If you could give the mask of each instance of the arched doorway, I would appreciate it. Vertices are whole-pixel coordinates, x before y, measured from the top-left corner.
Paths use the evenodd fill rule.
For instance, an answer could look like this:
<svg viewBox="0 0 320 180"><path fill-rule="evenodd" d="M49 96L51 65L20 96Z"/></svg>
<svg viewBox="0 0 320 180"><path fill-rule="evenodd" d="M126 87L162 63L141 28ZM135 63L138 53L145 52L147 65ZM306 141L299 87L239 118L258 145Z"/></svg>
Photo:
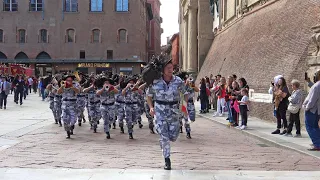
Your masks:
<svg viewBox="0 0 320 180"><path fill-rule="evenodd" d="M3 53L0 51L0 59L7 59L7 56Z"/></svg>
<svg viewBox="0 0 320 180"><path fill-rule="evenodd" d="M51 57L48 53L43 51L44 52L40 52L36 57L37 60L42 60L38 63L37 63L35 67L36 71L36 75L44 76L50 73L51 75L52 73L52 68ZM43 61L44 60L46 61Z"/></svg>
<svg viewBox="0 0 320 180"><path fill-rule="evenodd" d="M42 52L38 54L36 58L37 59L51 59L51 57L48 53L44 52Z"/></svg>
<svg viewBox="0 0 320 180"><path fill-rule="evenodd" d="M19 52L15 57L14 59L29 59L29 57L23 52Z"/></svg>

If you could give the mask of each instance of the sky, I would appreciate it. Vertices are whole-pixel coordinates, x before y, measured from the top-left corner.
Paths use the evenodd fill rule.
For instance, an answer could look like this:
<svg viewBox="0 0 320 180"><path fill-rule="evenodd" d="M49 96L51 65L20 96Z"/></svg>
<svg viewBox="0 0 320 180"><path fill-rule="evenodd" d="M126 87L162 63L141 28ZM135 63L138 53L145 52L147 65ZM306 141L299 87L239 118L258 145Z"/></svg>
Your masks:
<svg viewBox="0 0 320 180"><path fill-rule="evenodd" d="M179 32L178 15L179 13L179 0L160 0L161 4L160 15L163 19L163 23L161 25L164 31L161 37L161 45L165 45L167 41L168 40L166 40L168 36L171 36L176 33Z"/></svg>

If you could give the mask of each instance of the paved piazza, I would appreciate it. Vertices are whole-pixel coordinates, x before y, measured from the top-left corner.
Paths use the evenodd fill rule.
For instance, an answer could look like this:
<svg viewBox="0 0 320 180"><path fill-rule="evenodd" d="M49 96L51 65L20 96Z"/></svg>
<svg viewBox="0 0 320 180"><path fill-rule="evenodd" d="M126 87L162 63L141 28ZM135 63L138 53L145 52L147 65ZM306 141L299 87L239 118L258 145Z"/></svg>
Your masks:
<svg viewBox="0 0 320 180"><path fill-rule="evenodd" d="M127 134L120 134L119 128L111 131L111 140L106 139L101 125L101 121L97 134L92 133L87 122L82 127L76 126L75 133L71 140L65 139L65 133L63 129L54 124L51 115L48 102L42 102L37 95L30 95L22 106L13 104L11 95L9 98L9 104L8 109L0 111L1 121L0 168L35 168L39 169L58 168L85 169L162 169L164 163L162 158L158 140L158 135L150 135L144 118L145 125L142 129L134 128L134 140L129 140ZM318 159L289 150L279 148L252 138L206 119L198 117L192 125L192 135L193 139L189 140L185 138L185 133L181 135L177 142L172 144L172 166L174 170L247 170L276 171L280 170L289 171L297 170L310 171L320 170L320 161Z"/></svg>

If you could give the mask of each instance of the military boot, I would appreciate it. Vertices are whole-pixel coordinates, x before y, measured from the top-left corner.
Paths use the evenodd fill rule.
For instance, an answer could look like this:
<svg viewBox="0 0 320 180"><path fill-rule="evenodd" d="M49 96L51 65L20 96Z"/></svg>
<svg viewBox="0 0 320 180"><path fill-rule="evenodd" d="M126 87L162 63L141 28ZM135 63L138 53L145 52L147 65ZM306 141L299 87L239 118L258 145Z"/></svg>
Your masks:
<svg viewBox="0 0 320 180"><path fill-rule="evenodd" d="M153 134L155 134L154 130L154 126L150 124L149 125L150 133Z"/></svg>
<svg viewBox="0 0 320 180"><path fill-rule="evenodd" d="M191 135L190 132L187 132L187 136L186 134L187 139L191 139Z"/></svg>
<svg viewBox="0 0 320 180"><path fill-rule="evenodd" d="M109 124L109 129L111 129L111 124Z"/></svg>
<svg viewBox="0 0 320 180"><path fill-rule="evenodd" d="M79 118L78 123L79 126L83 125L81 123L81 121L82 123L81 118Z"/></svg>
<svg viewBox="0 0 320 180"><path fill-rule="evenodd" d="M167 170L171 170L171 163L170 158L165 158L165 164L164 169Z"/></svg>
<svg viewBox="0 0 320 180"><path fill-rule="evenodd" d="M73 135L74 134L73 131L75 127L73 124L70 129L70 134Z"/></svg>
<svg viewBox="0 0 320 180"><path fill-rule="evenodd" d="M110 133L108 132L106 132L106 138L109 139L110 139Z"/></svg>
<svg viewBox="0 0 320 180"><path fill-rule="evenodd" d="M114 121L113 125L113 129L116 129L116 123Z"/></svg>
<svg viewBox="0 0 320 180"><path fill-rule="evenodd" d="M59 124L59 127L62 127L62 124L60 119L58 120Z"/></svg>
<svg viewBox="0 0 320 180"><path fill-rule="evenodd" d="M55 124L58 124L58 120L56 118L55 120Z"/></svg>
<svg viewBox="0 0 320 180"><path fill-rule="evenodd" d="M184 127L180 126L180 133L183 133L183 128Z"/></svg>
<svg viewBox="0 0 320 180"><path fill-rule="evenodd" d="M66 139L70 139L70 135L71 135L70 131L67 131L67 134Z"/></svg>
<svg viewBox="0 0 320 180"><path fill-rule="evenodd" d="M129 139L133 139L133 134L131 133L129 133Z"/></svg>
<svg viewBox="0 0 320 180"><path fill-rule="evenodd" d="M97 125L93 125L94 134L95 133L97 133Z"/></svg>
<svg viewBox="0 0 320 180"><path fill-rule="evenodd" d="M138 121L139 125L140 130L143 126L144 125L140 122L139 123Z"/></svg>
<svg viewBox="0 0 320 180"><path fill-rule="evenodd" d="M120 132L124 134L124 127L122 125L120 128Z"/></svg>
<svg viewBox="0 0 320 180"><path fill-rule="evenodd" d="M83 123L86 123L86 120L84 116L83 117Z"/></svg>

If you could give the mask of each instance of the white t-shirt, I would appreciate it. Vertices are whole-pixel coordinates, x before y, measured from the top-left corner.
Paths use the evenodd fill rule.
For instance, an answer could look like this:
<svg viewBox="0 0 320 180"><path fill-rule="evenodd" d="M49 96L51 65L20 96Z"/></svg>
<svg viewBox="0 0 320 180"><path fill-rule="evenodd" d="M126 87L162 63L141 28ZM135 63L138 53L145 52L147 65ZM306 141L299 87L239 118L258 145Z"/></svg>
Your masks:
<svg viewBox="0 0 320 180"><path fill-rule="evenodd" d="M247 96L243 96L241 100L241 102L248 102L249 101L249 97ZM245 106L247 106L247 104L240 103L240 105Z"/></svg>
<svg viewBox="0 0 320 180"><path fill-rule="evenodd" d="M29 85L32 85L33 84L33 80L34 79L30 78L28 80Z"/></svg>

